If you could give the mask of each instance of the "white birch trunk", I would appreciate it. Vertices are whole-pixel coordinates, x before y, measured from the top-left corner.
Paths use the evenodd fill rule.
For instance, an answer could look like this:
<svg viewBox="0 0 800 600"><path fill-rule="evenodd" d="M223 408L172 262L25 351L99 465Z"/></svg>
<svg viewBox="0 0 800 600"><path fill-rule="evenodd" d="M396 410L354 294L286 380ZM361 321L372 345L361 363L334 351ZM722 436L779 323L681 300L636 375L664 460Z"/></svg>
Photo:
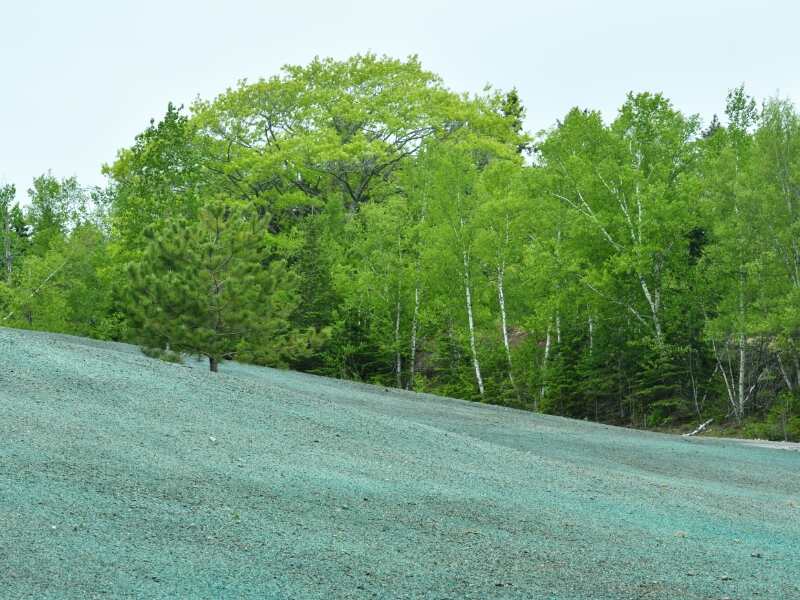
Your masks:
<svg viewBox="0 0 800 600"><path fill-rule="evenodd" d="M417 338L418 316L420 304L420 292L418 283L415 287L415 301L412 319L411 332L410 362L409 369L409 379L406 385L406 389L412 389L414 383L417 342Z"/></svg>
<svg viewBox="0 0 800 600"><path fill-rule="evenodd" d="M514 384L512 359L508 335L504 290L504 263L502 263L498 269L498 299L501 316L501 325L503 340L508 366L508 376L513 387Z"/></svg>
<svg viewBox="0 0 800 600"><path fill-rule="evenodd" d="M650 307L657 342L660 346L662 342L662 332L659 314L660 297L657 290L655 294L651 294L650 290L644 278L640 276L640 284L644 295L649 307Z"/></svg>
<svg viewBox="0 0 800 600"><path fill-rule="evenodd" d="M474 322L473 314L469 272L469 253L466 250L462 251L464 270L464 283L466 307L467 311L470 342L473 364L477 383L481 397L483 397L485 392L476 346Z"/></svg>
<svg viewBox="0 0 800 600"><path fill-rule="evenodd" d="M744 415L745 403L745 387L746 361L745 336L743 332L739 336L739 367L737 393L738 407L737 418L740 422ZM739 302L740 323L742 323L744 318L744 276L743 273L740 277Z"/></svg>
<svg viewBox="0 0 800 600"><path fill-rule="evenodd" d="M401 312L401 303L398 297L396 305L395 334L395 339L396 359L395 363L396 371L396 383L398 388L402 388L402 362L400 346L400 334Z"/></svg>
<svg viewBox="0 0 800 600"><path fill-rule="evenodd" d="M508 365L508 375L511 385L516 390L513 374L513 366L508 335L507 316L506 311L504 287L505 261L505 253L509 245L510 231L510 219L508 214L506 214L504 246L498 257L497 278L498 301L501 315L501 325L503 341Z"/></svg>
<svg viewBox="0 0 800 600"><path fill-rule="evenodd" d="M12 266L13 262L11 248L11 218L7 206L4 206L3 215L3 227L4 249L4 265L6 273L6 281L10 283L12 275Z"/></svg>
<svg viewBox="0 0 800 600"><path fill-rule="evenodd" d="M542 380L538 402L535 403L534 410L539 410L539 403L543 400L546 393L546 373L551 347L551 326L548 324L546 335L544 354L541 366Z"/></svg>
<svg viewBox="0 0 800 600"><path fill-rule="evenodd" d="M745 339L744 335L739 335L739 368L737 390L738 420L741 420L744 415L745 405L745 385L746 363L746 358Z"/></svg>

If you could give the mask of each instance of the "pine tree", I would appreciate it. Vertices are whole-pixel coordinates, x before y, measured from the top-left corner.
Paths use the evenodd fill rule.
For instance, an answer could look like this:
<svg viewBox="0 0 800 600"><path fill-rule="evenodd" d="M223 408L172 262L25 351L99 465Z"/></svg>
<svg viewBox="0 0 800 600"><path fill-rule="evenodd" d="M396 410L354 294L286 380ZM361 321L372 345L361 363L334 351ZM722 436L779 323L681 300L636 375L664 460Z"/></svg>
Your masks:
<svg viewBox="0 0 800 600"><path fill-rule="evenodd" d="M207 357L211 371L217 372L219 361L245 355L253 362L277 364L287 352L301 352L309 347L311 332L300 332L291 328L290 319L299 302L295 277L280 260L268 260L268 216L259 216L259 212L220 201L213 201L202 209L197 221L171 220L161 231L147 230L149 242L141 261L131 266L130 272L133 283L130 311L141 333L141 341L148 346Z"/></svg>

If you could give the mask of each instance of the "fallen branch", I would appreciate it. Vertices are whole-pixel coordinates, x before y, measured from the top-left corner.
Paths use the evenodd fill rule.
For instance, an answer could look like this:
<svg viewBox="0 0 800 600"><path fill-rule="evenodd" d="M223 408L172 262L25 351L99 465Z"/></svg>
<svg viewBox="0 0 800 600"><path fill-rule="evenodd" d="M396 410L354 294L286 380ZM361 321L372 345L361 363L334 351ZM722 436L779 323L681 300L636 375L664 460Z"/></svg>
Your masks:
<svg viewBox="0 0 800 600"><path fill-rule="evenodd" d="M691 432L683 434L684 437L689 437L697 435L698 433L702 433L714 420L712 417L697 427L696 429Z"/></svg>

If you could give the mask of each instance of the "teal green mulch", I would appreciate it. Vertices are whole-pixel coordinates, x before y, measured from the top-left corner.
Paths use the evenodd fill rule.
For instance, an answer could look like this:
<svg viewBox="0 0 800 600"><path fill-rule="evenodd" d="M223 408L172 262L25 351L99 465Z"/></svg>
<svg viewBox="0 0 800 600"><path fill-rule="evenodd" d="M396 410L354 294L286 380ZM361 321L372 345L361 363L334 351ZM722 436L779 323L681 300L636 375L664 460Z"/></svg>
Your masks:
<svg viewBox="0 0 800 600"><path fill-rule="evenodd" d="M746 446L733 441L679 437L635 431L274 370L228 363L214 376L200 364L181 366L146 358L133 347L61 336L0 329L0 598L259 598L294 599L376 598L707 599L800 599L800 452Z"/></svg>

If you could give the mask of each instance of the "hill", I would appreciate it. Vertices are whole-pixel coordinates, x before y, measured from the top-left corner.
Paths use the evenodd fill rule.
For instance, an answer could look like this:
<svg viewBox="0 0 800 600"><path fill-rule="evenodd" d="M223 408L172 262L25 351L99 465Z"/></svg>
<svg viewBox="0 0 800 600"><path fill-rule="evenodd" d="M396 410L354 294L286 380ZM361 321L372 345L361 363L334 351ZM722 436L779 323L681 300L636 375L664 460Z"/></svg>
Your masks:
<svg viewBox="0 0 800 600"><path fill-rule="evenodd" d="M0 328L0 595L9 598L481 598L616 599L799 598L800 586L800 453L705 438L686 438L630 430L228 362L214 375L203 365L173 365L145 357L133 346Z"/></svg>

